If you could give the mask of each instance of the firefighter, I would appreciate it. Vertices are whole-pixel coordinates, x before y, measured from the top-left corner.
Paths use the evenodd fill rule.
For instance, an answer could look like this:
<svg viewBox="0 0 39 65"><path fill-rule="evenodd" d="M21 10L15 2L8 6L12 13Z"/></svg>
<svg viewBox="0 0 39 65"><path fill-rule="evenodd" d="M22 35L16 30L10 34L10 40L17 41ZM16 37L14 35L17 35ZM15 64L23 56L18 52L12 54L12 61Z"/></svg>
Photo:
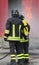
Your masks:
<svg viewBox="0 0 39 65"><path fill-rule="evenodd" d="M24 62L25 64L29 62L29 54L28 50L29 46L29 38L30 26L26 21L25 19L24 21L24 18L21 14L20 19L22 20L23 24L23 26L21 28L21 39L20 43L24 44L23 45L24 55L23 58L24 56Z"/></svg>
<svg viewBox="0 0 39 65"><path fill-rule="evenodd" d="M20 31L22 24L22 20L20 19L18 14L20 13L16 10L15 14L13 14L12 13L12 17L7 20L6 27L4 35L4 40L9 42L10 50L10 57L11 61L10 65L16 65L16 61L15 63L16 57L14 56L16 56L15 52L15 48L16 48L17 54L19 61L20 65L23 63L21 63L22 61L23 52L22 49L22 44L20 44L19 40L20 42ZM13 11L11 12L13 13Z"/></svg>
<svg viewBox="0 0 39 65"><path fill-rule="evenodd" d="M18 61L17 64L20 65L24 65L23 62L24 64L23 53L23 44L20 43L20 40L19 43L15 44L17 56L18 57ZM15 12L16 15L18 15L18 17L21 21L21 25L22 27L22 20L20 19L20 15L17 9ZM20 30L19 33L20 31L20 37L21 35L21 27ZM21 40L21 37L20 38Z"/></svg>
<svg viewBox="0 0 39 65"><path fill-rule="evenodd" d="M20 38L20 43L16 44L16 48L18 59L18 65L23 65L24 63L28 63L29 57L28 51L29 43L29 35L30 27L28 23L26 21L23 15L19 15L19 13L16 9L15 13L18 12L19 17L22 21L22 27L21 25L20 34L21 32L20 36L21 40Z"/></svg>

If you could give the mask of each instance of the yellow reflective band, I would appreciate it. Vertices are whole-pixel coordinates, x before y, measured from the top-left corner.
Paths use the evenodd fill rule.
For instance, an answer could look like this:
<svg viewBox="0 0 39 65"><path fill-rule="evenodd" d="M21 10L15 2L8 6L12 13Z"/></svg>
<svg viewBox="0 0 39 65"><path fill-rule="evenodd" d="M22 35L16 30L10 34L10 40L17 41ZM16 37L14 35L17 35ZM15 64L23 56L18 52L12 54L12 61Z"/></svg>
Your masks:
<svg viewBox="0 0 39 65"><path fill-rule="evenodd" d="M29 59L29 57L24 57L24 59Z"/></svg>
<svg viewBox="0 0 39 65"><path fill-rule="evenodd" d="M12 37L10 36L6 39L9 40L14 41L12 40L16 41L20 40L20 37Z"/></svg>
<svg viewBox="0 0 39 65"><path fill-rule="evenodd" d="M10 58L10 60L15 60L17 58Z"/></svg>
<svg viewBox="0 0 39 65"><path fill-rule="evenodd" d="M25 57L18 57L18 59L23 59Z"/></svg>
<svg viewBox="0 0 39 65"><path fill-rule="evenodd" d="M10 55L12 57L16 55Z"/></svg>
<svg viewBox="0 0 39 65"><path fill-rule="evenodd" d="M19 54L16 56L21 56L25 54Z"/></svg>
<svg viewBox="0 0 39 65"><path fill-rule="evenodd" d="M21 39L20 42L28 42L29 40L30 39L24 40L26 39Z"/></svg>
<svg viewBox="0 0 39 65"><path fill-rule="evenodd" d="M12 36L15 37L15 25L13 23L12 28L12 33L13 31ZM19 37L20 35L20 31L21 25L19 25Z"/></svg>
<svg viewBox="0 0 39 65"><path fill-rule="evenodd" d="M19 25L19 36L20 38L20 33L21 25Z"/></svg>
<svg viewBox="0 0 39 65"><path fill-rule="evenodd" d="M24 54L24 56L29 56L29 54Z"/></svg>
<svg viewBox="0 0 39 65"><path fill-rule="evenodd" d="M7 38L5 35L4 38Z"/></svg>
<svg viewBox="0 0 39 65"><path fill-rule="evenodd" d="M22 21L25 27L27 24L26 20L25 19Z"/></svg>
<svg viewBox="0 0 39 65"><path fill-rule="evenodd" d="M13 23L12 28L12 36L15 37L15 25Z"/></svg>
<svg viewBox="0 0 39 65"><path fill-rule="evenodd" d="M18 57L18 59L29 59L29 57Z"/></svg>
<svg viewBox="0 0 39 65"><path fill-rule="evenodd" d="M8 34L9 34L9 30L5 30L5 33Z"/></svg>

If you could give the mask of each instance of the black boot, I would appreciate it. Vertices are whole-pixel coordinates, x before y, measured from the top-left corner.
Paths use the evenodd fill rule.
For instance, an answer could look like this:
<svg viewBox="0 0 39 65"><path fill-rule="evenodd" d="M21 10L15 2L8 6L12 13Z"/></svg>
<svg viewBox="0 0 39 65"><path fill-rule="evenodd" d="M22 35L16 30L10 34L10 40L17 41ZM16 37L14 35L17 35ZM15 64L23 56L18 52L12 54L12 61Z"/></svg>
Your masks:
<svg viewBox="0 0 39 65"><path fill-rule="evenodd" d="M17 64L20 65L24 65L24 60L18 60Z"/></svg>
<svg viewBox="0 0 39 65"><path fill-rule="evenodd" d="M10 65L10 62L8 62L7 65Z"/></svg>
<svg viewBox="0 0 39 65"><path fill-rule="evenodd" d="M24 65L24 63L20 62L21 63L17 63L17 65Z"/></svg>
<svg viewBox="0 0 39 65"><path fill-rule="evenodd" d="M29 65L29 59L25 59L24 64L25 65Z"/></svg>
<svg viewBox="0 0 39 65"><path fill-rule="evenodd" d="M29 63L29 59L25 59L25 61L23 62Z"/></svg>
<svg viewBox="0 0 39 65"><path fill-rule="evenodd" d="M16 61L12 60L11 61L11 65L16 65Z"/></svg>
<svg viewBox="0 0 39 65"><path fill-rule="evenodd" d="M10 63L7 63L7 65L18 65L14 63L12 63L14 64Z"/></svg>
<svg viewBox="0 0 39 65"><path fill-rule="evenodd" d="M14 61L9 62L11 63L7 63L7 65L16 65L16 62Z"/></svg>

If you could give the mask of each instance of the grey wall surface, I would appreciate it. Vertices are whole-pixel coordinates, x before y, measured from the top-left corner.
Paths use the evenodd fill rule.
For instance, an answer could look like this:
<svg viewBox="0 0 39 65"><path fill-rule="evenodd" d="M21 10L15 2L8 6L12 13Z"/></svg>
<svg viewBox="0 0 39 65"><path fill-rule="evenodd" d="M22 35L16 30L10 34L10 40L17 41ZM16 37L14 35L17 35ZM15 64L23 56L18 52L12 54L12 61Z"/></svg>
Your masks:
<svg viewBox="0 0 39 65"><path fill-rule="evenodd" d="M18 10L21 14L21 0L8 0L9 6L8 5L8 10L9 14L8 14L10 18L11 14L11 10Z"/></svg>

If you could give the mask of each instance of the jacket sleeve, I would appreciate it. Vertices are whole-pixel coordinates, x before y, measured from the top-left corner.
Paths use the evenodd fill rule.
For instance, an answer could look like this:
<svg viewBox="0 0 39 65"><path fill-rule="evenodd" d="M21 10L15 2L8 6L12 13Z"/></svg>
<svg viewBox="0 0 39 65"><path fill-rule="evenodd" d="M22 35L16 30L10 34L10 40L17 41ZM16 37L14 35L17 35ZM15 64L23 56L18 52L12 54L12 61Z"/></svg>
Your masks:
<svg viewBox="0 0 39 65"><path fill-rule="evenodd" d="M28 32L30 32L30 26L27 22Z"/></svg>
<svg viewBox="0 0 39 65"><path fill-rule="evenodd" d="M4 36L4 40L7 41L7 37L9 36L10 30L10 22L11 21L7 20L5 31Z"/></svg>

